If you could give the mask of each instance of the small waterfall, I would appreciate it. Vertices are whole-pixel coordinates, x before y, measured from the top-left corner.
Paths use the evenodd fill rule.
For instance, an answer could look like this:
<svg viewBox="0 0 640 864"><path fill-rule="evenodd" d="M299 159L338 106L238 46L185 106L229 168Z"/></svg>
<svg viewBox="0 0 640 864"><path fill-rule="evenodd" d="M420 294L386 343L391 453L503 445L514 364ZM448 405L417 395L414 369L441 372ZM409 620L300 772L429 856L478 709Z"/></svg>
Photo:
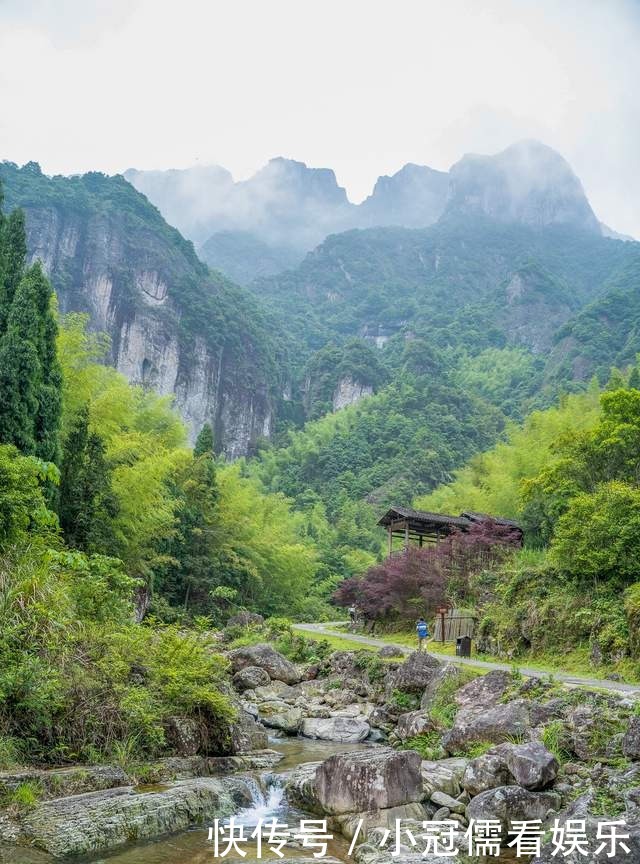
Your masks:
<svg viewBox="0 0 640 864"><path fill-rule="evenodd" d="M234 817L235 823L247 826L256 826L260 820L266 820L277 814L281 809L284 803L284 789L281 776L274 774L266 774L258 780L254 777L248 776L244 778L252 794L252 805L239 811Z"/></svg>

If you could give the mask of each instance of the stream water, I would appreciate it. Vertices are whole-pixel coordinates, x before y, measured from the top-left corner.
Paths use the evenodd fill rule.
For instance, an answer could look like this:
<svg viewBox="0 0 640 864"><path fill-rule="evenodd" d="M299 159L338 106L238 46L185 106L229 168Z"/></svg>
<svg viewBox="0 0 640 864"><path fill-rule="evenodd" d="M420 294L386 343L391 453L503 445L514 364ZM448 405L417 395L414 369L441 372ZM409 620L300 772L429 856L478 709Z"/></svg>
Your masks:
<svg viewBox="0 0 640 864"><path fill-rule="evenodd" d="M248 780L252 793L253 801L251 805L233 815L235 824L244 826L247 837L260 820L270 820L275 817L282 823L287 823L292 831L297 830L301 818L319 818L301 812L290 806L284 795L284 784L287 773L301 763L324 760L335 753L351 750L361 750L374 745L358 744L343 744L299 738L275 739L269 746L283 754L282 760L270 771L254 775ZM178 834L141 844L137 844L93 860L92 864L206 864L213 864L213 843L208 840L207 828L195 828ZM256 842L252 841L241 845L242 850L247 852L245 857L229 854L223 860L229 864L258 861ZM327 855L343 861L347 860L348 843L342 838L338 837L328 843ZM313 850L304 850L287 845L282 850L285 858L298 857L312 857ZM278 857L263 845L261 861L278 861Z"/></svg>

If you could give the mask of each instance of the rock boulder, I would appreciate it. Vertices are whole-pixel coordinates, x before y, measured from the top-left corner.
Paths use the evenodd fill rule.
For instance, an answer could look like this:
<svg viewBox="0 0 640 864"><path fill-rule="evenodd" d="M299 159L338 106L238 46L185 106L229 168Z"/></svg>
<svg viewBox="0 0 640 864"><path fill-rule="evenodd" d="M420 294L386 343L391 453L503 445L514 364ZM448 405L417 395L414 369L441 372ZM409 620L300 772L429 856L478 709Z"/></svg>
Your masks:
<svg viewBox="0 0 640 864"><path fill-rule="evenodd" d="M427 687L441 676L445 665L440 660L425 652L414 652L392 673L388 676L387 687L389 692L396 690L421 696Z"/></svg>
<svg viewBox="0 0 640 864"><path fill-rule="evenodd" d="M392 808L415 802L420 802L423 796L420 755L413 751L396 751L389 748L376 748L368 750L336 754L323 762L316 771L315 782L317 799L325 812L331 814L355 813Z"/></svg>
<svg viewBox="0 0 640 864"><path fill-rule="evenodd" d="M281 681L287 684L294 685L300 681L300 675L294 664L293 664L266 642L254 645L240 647L229 652L229 658L231 662L233 672L236 673L250 666L257 667L266 671L270 679Z"/></svg>
<svg viewBox="0 0 640 864"><path fill-rule="evenodd" d="M355 717L348 717L334 716L326 719L320 718L307 718L303 720L299 732L305 737L316 739L346 743L359 743L368 737L371 728L367 722L361 718Z"/></svg>
<svg viewBox="0 0 640 864"><path fill-rule="evenodd" d="M559 768L559 764L556 758L539 742L528 742L520 745L506 744L499 748L509 771L518 785L532 791L538 791L549 787L555 781Z"/></svg>
<svg viewBox="0 0 640 864"><path fill-rule="evenodd" d="M550 792L532 792L514 785L500 787L486 791L473 798L467 808L466 813L468 820L498 820L501 825L505 837L513 821L521 821L546 820L549 814L558 810L560 806L560 796Z"/></svg>
<svg viewBox="0 0 640 864"><path fill-rule="evenodd" d="M248 666L235 673L232 680L233 685L238 691L243 692L249 689L255 690L255 688L269 685L270 681L269 674L262 668L255 666Z"/></svg>
<svg viewBox="0 0 640 864"><path fill-rule="evenodd" d="M488 790L508 785L512 779L503 757L494 752L482 755L470 761L463 775L461 785L472 797L476 796Z"/></svg>
<svg viewBox="0 0 640 864"><path fill-rule="evenodd" d="M640 717L633 716L630 721L629 725L622 741L622 750L625 757L635 761L640 759Z"/></svg>
<svg viewBox="0 0 640 864"><path fill-rule="evenodd" d="M524 736L530 727L529 704L524 700L517 700L480 712L468 709L459 711L453 727L443 738L443 745L451 753L463 751L468 744L483 741L499 744L511 739Z"/></svg>

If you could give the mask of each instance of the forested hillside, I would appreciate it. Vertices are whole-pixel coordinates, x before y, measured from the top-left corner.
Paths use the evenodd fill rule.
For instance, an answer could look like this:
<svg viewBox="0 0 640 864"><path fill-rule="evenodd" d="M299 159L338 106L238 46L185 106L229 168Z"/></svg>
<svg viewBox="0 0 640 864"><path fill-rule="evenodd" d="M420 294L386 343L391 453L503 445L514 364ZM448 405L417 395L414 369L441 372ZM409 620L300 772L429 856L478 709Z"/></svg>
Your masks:
<svg viewBox="0 0 640 864"><path fill-rule="evenodd" d="M583 671L599 666L624 677L637 677L640 652L637 636L640 584L637 563L640 552L640 499L637 470L640 435L640 369L635 365L624 374L615 370L603 393L594 381L586 392L564 397L558 406L530 414L523 424L508 427L504 440L457 471L453 482L413 500L413 506L433 512L458 513L467 510L516 518L524 530L524 549L508 535L509 526L476 525L468 534L455 534L437 547L413 549L342 583L335 597L343 606L355 602L385 628L401 627L414 620L416 608L433 609L444 600L473 611L478 621L477 650L516 661L528 659Z"/></svg>
<svg viewBox="0 0 640 864"><path fill-rule="evenodd" d="M597 350L611 362L597 366L603 382L614 362L633 359L633 315L608 316L604 336L568 341L568 332L586 332L582 320L618 294L611 286L626 285L629 293L638 293L638 244L615 241L564 226L539 229L476 218L443 221L425 230L383 229L350 232L331 237L297 269L257 284L255 290L273 315L287 321L288 345L281 341L283 355L291 358L294 387L290 402L285 402L274 444L264 445L255 472L269 490L281 490L298 502L319 495L332 520L357 508L360 520L373 525L373 516L390 503L410 504L410 499L446 482L452 471L499 436L507 420L522 420L531 410L553 404L562 392L585 388L585 371L596 369L587 359ZM332 415L332 398L348 380L355 404ZM627 349L614 348L624 330ZM294 428L305 417L311 420L300 431Z"/></svg>
<svg viewBox="0 0 640 864"><path fill-rule="evenodd" d="M176 403L188 424L191 442L206 422L214 426L217 448L233 458L251 451L273 423L279 388L272 336L252 297L219 274L213 274L197 257L191 244L165 222L158 210L122 178L93 173L72 177L46 177L35 162L21 168L7 161L0 164L0 176L8 209L22 207L25 214L28 256L30 261L40 260L53 285L62 312L87 312L91 329L110 334L109 361L131 381L175 397Z"/></svg>

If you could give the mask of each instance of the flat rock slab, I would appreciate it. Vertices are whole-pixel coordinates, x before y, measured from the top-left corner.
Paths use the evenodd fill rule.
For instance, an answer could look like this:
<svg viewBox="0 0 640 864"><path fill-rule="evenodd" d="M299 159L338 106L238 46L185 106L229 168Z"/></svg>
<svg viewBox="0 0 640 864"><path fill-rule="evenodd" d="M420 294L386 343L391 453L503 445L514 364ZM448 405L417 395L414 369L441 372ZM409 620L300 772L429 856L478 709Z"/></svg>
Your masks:
<svg viewBox="0 0 640 864"><path fill-rule="evenodd" d="M121 767L108 765L78 766L46 770L33 768L0 773L0 795L14 790L24 782L37 783L43 791L44 797L53 798L102 790L129 785L132 781Z"/></svg>
<svg viewBox="0 0 640 864"><path fill-rule="evenodd" d="M40 804L10 825L0 822L0 840L11 840L21 846L32 846L57 858L101 852L130 843L184 830L193 825L228 816L250 803L253 798L247 785L241 778L202 778L178 782L155 791L136 792L131 786L57 799Z"/></svg>

